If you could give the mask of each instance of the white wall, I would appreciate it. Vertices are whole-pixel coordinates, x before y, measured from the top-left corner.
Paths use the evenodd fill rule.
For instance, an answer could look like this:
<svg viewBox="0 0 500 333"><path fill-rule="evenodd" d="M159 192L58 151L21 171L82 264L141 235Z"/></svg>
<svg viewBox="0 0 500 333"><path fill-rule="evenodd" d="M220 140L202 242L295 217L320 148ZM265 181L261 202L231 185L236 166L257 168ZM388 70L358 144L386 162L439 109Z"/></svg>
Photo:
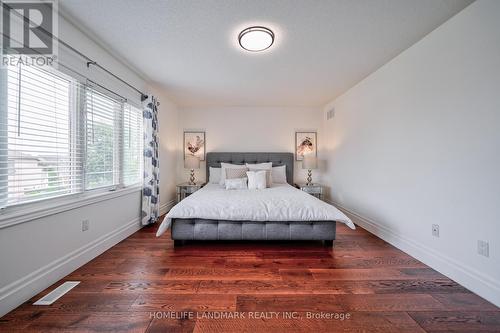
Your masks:
<svg viewBox="0 0 500 333"><path fill-rule="evenodd" d="M126 63L116 55L111 53L104 47L94 41L95 36L90 36L85 32L71 22L71 18L66 18L59 15L58 26L58 34L59 38L100 64L135 87L142 91L146 91L148 83L146 78L137 73L132 66ZM114 79L101 70L94 66L87 67L84 59L62 45L59 45L58 52L58 59L63 65L58 69L78 79L85 79L74 72L76 72L101 84L127 98L132 102L140 103L140 97L138 93L125 85ZM69 66L71 70L66 69L64 66Z"/></svg>
<svg viewBox="0 0 500 333"><path fill-rule="evenodd" d="M112 246L140 228L140 190L126 195L55 214L0 229L0 317L11 310ZM83 233L81 224L84 219L90 220L90 229Z"/></svg>
<svg viewBox="0 0 500 333"><path fill-rule="evenodd" d="M61 278L140 228L140 188L122 196L58 213L0 229L0 316L6 313ZM166 133L177 133L176 114L176 106L170 103L160 87L147 87L147 82L119 60L102 48L69 22L61 18L59 22L59 37L98 62L116 74L142 90L152 91L160 98L160 129L167 128ZM84 61L68 52L62 47L59 53L59 58L61 62L130 99L140 103L139 95L93 67L87 69ZM161 199L162 209L166 210L174 195L175 165L171 152L173 145L169 140L178 136L173 134L163 137L161 144L161 156L162 188ZM90 223L90 231L81 232L81 224L83 219L88 219Z"/></svg>
<svg viewBox="0 0 500 333"><path fill-rule="evenodd" d="M335 119L325 122L326 153L330 167L325 178L331 187L331 200L361 216L360 222L374 232L494 303L500 305L500 112L500 2L493 0L479 0L325 107L325 111L334 106L336 113ZM490 241L490 257L486 258L477 254L477 240ZM432 223L440 224L440 238L431 236Z"/></svg>
<svg viewBox="0 0 500 333"><path fill-rule="evenodd" d="M223 107L221 108L189 108L180 110L179 114L180 120L180 127L178 135L181 140L179 147L182 149L183 141L183 130L204 130L206 134L206 152L294 152L295 138L295 131L305 130L320 131L321 123L321 108L287 107ZM178 176L178 181L186 181L189 177L189 170L183 169L183 158L182 151L179 151ZM295 180L302 180L306 177L304 171L300 169L300 163L295 162ZM196 179L205 180L205 164L202 162L201 169L196 171ZM320 172L313 172L314 181L320 178ZM318 151L322 150L322 143L319 139L320 132L318 134Z"/></svg>
<svg viewBox="0 0 500 333"><path fill-rule="evenodd" d="M179 111L176 105L171 102L165 90L162 86L154 85L149 89L160 101L158 120L159 124L159 137L160 143L159 147L160 167L160 213L163 214L175 203L175 186L178 182L176 173L178 160L179 156L182 156L180 152L182 148L182 139L179 134Z"/></svg>

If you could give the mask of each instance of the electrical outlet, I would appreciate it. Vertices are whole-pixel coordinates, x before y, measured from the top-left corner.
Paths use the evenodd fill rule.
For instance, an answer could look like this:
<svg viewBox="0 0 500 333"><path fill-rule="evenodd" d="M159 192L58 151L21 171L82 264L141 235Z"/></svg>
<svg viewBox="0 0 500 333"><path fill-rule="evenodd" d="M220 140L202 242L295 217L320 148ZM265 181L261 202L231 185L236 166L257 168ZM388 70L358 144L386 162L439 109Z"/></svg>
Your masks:
<svg viewBox="0 0 500 333"><path fill-rule="evenodd" d="M486 257L489 257L489 243L488 241L478 240L478 250L477 250L479 255L482 255Z"/></svg>
<svg viewBox="0 0 500 333"><path fill-rule="evenodd" d="M89 230L90 226L89 224L89 220L83 220L82 223L82 232L84 232L88 230Z"/></svg>
<svg viewBox="0 0 500 333"><path fill-rule="evenodd" d="M439 225L437 224L433 224L432 227L432 235L435 237L439 237Z"/></svg>

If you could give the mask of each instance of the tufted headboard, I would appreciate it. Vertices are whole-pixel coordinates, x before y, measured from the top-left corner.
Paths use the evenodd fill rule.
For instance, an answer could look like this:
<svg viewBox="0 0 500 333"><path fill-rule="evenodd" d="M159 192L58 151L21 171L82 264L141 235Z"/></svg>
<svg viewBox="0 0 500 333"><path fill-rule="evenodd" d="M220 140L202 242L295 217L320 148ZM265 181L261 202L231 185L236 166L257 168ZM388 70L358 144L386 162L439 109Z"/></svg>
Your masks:
<svg viewBox="0 0 500 333"><path fill-rule="evenodd" d="M208 152L206 155L206 168L207 182L209 178L209 167L221 167L220 162L244 165L243 164L247 163L253 164L258 163L272 162L274 166L286 165L286 174L287 182L291 185L293 185L294 163L294 154L281 152L275 153L272 152L268 153L255 152L257 153L225 152Z"/></svg>

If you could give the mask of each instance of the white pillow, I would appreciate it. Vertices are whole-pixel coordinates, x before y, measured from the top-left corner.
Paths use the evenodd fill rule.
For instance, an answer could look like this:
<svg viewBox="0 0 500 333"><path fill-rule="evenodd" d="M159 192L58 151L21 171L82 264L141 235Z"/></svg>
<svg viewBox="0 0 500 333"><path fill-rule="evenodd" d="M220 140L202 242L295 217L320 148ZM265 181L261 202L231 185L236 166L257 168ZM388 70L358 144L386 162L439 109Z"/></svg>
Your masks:
<svg viewBox="0 0 500 333"><path fill-rule="evenodd" d="M266 163L262 163L252 164L246 163L247 168L252 168L261 170L264 169L268 169L272 168L272 162L264 162Z"/></svg>
<svg viewBox="0 0 500 333"><path fill-rule="evenodd" d="M227 163L221 163L221 173L220 180L219 184L224 186L225 185L226 173L225 169L228 168L245 169L246 171L247 167L244 165L239 165Z"/></svg>
<svg viewBox="0 0 500 333"><path fill-rule="evenodd" d="M260 171L249 171L247 172L248 182L248 189L253 190L261 189L265 189L266 187L266 173L265 169Z"/></svg>
<svg viewBox="0 0 500 333"><path fill-rule="evenodd" d="M271 173L272 171L272 162L265 162L267 163L251 164L246 163L247 168L251 171L262 170L266 170L266 187L270 187L271 186L273 182Z"/></svg>
<svg viewBox="0 0 500 333"><path fill-rule="evenodd" d="M213 183L218 184L220 183L221 173L221 168L209 167L209 183Z"/></svg>
<svg viewBox="0 0 500 333"><path fill-rule="evenodd" d="M286 174L286 165L282 165L282 166L273 167L272 170L272 182L278 184L285 184L287 183Z"/></svg>
<svg viewBox="0 0 500 333"><path fill-rule="evenodd" d="M230 190L247 189L247 178L236 178L232 179L226 179L225 182L225 188L226 190Z"/></svg>

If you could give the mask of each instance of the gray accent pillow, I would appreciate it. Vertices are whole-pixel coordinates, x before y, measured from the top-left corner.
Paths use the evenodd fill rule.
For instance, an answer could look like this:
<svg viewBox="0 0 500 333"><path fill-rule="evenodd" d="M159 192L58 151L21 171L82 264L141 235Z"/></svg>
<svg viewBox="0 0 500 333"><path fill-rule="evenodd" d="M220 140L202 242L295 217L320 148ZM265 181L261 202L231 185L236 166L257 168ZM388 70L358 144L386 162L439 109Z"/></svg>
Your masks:
<svg viewBox="0 0 500 333"><path fill-rule="evenodd" d="M229 169L225 169L226 173L226 175L225 179L235 179L246 178L247 174L246 176L247 169L245 168L227 168Z"/></svg>
<svg viewBox="0 0 500 333"><path fill-rule="evenodd" d="M221 162L221 174L220 185L225 185L226 172L224 171L227 169L244 169L246 172L247 167L244 165L238 165L234 164L226 163Z"/></svg>

